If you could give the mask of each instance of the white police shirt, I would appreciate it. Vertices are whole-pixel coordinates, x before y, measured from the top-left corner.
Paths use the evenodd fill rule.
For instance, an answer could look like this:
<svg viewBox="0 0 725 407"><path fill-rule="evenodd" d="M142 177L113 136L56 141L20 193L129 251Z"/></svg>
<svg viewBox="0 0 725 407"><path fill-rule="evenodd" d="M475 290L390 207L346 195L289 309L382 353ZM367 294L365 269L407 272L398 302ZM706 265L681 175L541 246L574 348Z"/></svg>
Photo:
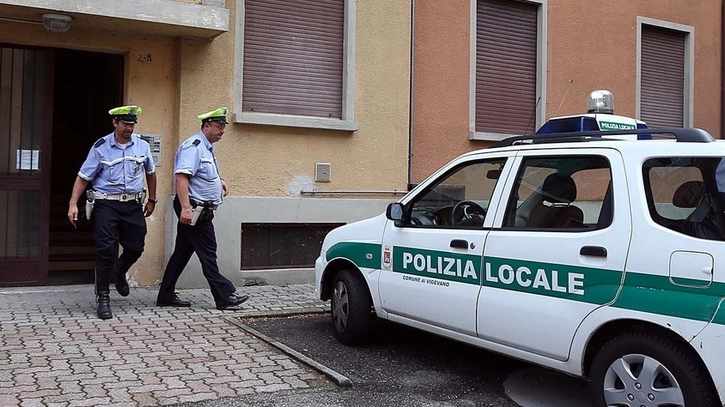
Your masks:
<svg viewBox="0 0 725 407"><path fill-rule="evenodd" d="M189 194L191 198L200 201L211 201L214 205L218 205L222 203L222 185L214 152L213 144L209 142L203 133L199 131L183 142L176 153L174 174L185 174L190 176L189 181Z"/></svg>
<svg viewBox="0 0 725 407"><path fill-rule="evenodd" d="M91 183L96 191L108 194L138 194L144 189L144 174L151 174L155 172L155 165L153 161L149 144L134 133L126 144L121 144L116 141L113 132L98 140L90 150L78 173L79 177Z"/></svg>

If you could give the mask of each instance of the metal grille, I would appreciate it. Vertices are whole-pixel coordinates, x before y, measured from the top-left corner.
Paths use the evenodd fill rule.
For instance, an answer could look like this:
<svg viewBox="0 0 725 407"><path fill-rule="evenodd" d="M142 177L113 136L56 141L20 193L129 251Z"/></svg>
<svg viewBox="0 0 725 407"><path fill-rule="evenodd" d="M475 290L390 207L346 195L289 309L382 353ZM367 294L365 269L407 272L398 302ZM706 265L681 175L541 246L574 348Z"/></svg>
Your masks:
<svg viewBox="0 0 725 407"><path fill-rule="evenodd" d="M511 134L523 134L534 130L535 123L538 13L538 6L533 4L508 0L479 0L477 10L476 37L476 107L475 112L476 132L483 132Z"/></svg>
<svg viewBox="0 0 725 407"><path fill-rule="evenodd" d="M344 17L344 0L245 0L242 110L248 112L272 113L337 118L342 118L342 92Z"/></svg>
<svg viewBox="0 0 725 407"><path fill-rule="evenodd" d="M641 39L641 90L640 118L651 127L679 127L684 125L685 52L685 33L654 26L643 25Z"/></svg>
<svg viewBox="0 0 725 407"><path fill-rule="evenodd" d="M336 227L343 225L343 223L242 223L241 270L256 269L285 268L308 268L313 267L316 259L319 255L322 243L327 233Z"/></svg>

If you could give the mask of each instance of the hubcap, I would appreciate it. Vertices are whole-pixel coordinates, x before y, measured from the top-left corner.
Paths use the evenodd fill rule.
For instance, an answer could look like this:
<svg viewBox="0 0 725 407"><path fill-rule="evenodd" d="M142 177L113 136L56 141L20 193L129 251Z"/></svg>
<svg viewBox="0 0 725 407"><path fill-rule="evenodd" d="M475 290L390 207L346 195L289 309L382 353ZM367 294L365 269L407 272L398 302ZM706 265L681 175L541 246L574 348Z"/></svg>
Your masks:
<svg viewBox="0 0 725 407"><path fill-rule="evenodd" d="M334 288L332 303L332 315L335 328L337 332L344 332L348 323L349 313L349 301L347 288L342 281L338 281Z"/></svg>
<svg viewBox="0 0 725 407"><path fill-rule="evenodd" d="M684 397L679 384L672 374L664 365L654 358L640 354L629 354L615 360L608 368L603 385L604 394L607 406L648 407L664 406L673 407L684 407Z"/></svg>

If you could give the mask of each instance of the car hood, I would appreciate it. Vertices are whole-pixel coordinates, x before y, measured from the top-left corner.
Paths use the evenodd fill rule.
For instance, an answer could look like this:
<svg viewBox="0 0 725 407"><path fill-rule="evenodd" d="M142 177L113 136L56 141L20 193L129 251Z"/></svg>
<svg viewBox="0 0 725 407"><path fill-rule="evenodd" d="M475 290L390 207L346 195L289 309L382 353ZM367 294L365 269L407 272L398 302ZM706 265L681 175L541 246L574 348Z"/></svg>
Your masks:
<svg viewBox="0 0 725 407"><path fill-rule="evenodd" d="M334 229L327 234L322 245L322 251L326 252L334 245L341 242L360 242L377 244L381 244L384 229L388 220L384 213L375 217L344 225Z"/></svg>

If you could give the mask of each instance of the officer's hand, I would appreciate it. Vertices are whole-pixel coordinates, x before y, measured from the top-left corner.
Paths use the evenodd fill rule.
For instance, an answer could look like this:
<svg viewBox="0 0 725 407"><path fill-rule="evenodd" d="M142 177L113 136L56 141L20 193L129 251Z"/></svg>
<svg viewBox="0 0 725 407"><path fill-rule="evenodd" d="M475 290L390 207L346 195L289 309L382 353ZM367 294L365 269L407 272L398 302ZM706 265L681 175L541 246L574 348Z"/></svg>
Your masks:
<svg viewBox="0 0 725 407"><path fill-rule="evenodd" d="M147 201L144 208L144 216L147 217L148 217L153 214L154 211L156 206L153 202Z"/></svg>
<svg viewBox="0 0 725 407"><path fill-rule="evenodd" d="M192 209L193 208L190 207L186 208L182 208L180 215L180 223L187 225L191 224L192 216Z"/></svg>
<svg viewBox="0 0 725 407"><path fill-rule="evenodd" d="M78 219L78 209L76 205L70 205L69 207L68 214L67 216L71 224L75 227L76 227L76 223Z"/></svg>
<svg viewBox="0 0 725 407"><path fill-rule="evenodd" d="M223 197L225 197L228 195L229 191L227 183L223 180L221 181L222 187Z"/></svg>

